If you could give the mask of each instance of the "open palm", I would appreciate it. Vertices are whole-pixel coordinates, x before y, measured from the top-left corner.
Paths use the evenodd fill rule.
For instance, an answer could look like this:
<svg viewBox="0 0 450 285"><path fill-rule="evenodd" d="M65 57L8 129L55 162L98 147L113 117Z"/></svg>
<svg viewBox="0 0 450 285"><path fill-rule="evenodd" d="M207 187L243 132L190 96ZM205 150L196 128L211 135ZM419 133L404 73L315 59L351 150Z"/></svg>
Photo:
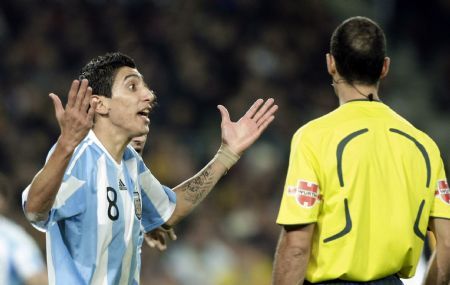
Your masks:
<svg viewBox="0 0 450 285"><path fill-rule="evenodd" d="M249 109L244 116L240 118L237 122L232 122L227 109L221 105L218 106L222 119L221 127L222 135L222 143L228 145L232 151L240 155L259 138L262 133L273 120L274 118L274 114L278 108L278 106L274 105L274 100L271 98L265 101L262 99L258 99Z"/></svg>

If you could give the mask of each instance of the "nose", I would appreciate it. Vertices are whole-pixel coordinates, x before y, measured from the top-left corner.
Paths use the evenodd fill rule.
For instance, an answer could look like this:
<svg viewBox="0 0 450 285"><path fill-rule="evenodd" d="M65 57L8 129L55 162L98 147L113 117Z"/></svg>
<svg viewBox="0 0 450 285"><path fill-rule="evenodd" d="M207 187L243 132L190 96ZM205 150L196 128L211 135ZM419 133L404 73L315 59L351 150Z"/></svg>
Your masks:
<svg viewBox="0 0 450 285"><path fill-rule="evenodd" d="M154 90L147 89L147 91L145 95L145 100L151 103L155 101L156 100L156 96L153 91Z"/></svg>

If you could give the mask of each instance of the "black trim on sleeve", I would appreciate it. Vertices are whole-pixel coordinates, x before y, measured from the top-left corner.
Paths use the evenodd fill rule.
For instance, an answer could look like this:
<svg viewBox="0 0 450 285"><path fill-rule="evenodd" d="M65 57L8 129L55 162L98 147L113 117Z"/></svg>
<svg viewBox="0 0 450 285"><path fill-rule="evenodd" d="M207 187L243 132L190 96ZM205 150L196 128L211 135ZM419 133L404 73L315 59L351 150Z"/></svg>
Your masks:
<svg viewBox="0 0 450 285"><path fill-rule="evenodd" d="M428 153L423 145L410 135L400 130L394 128L390 128L389 130L394 133L400 134L413 142L422 154L425 160L427 172L427 179L426 186L428 189L430 185L431 175L431 166L429 157Z"/></svg>
<svg viewBox="0 0 450 285"><path fill-rule="evenodd" d="M421 239L424 241L425 241L425 234L422 233L419 228L420 218L422 214L423 209L425 204L425 200L422 200L422 201L419 207L418 214L417 214L413 229L414 229L414 233Z"/></svg>
<svg viewBox="0 0 450 285"><path fill-rule="evenodd" d="M342 168L342 158L344 150L344 149L349 142L354 138L364 133L368 132L368 128L366 128L354 132L346 136L345 138L340 141L337 147L336 153L337 161L337 173L339 178L340 186L343 187L344 185L343 173Z"/></svg>
<svg viewBox="0 0 450 285"><path fill-rule="evenodd" d="M334 235L324 239L323 242L326 243L337 239L342 237L350 232L352 228L352 222L349 210L348 203L348 199L344 199L345 212L346 224L343 230L338 233Z"/></svg>

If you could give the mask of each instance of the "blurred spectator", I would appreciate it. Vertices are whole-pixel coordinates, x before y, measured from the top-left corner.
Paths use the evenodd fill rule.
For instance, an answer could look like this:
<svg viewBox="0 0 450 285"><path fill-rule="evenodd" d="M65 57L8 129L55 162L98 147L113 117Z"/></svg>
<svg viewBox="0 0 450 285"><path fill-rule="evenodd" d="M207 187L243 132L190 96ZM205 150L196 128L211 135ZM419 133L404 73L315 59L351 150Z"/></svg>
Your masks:
<svg viewBox="0 0 450 285"><path fill-rule="evenodd" d="M47 284L47 276L45 264L40 251L35 241L26 233L24 229L19 226L11 220L3 215L8 212L8 208L11 202L10 197L10 189L8 179L0 173L0 284L7 285L42 285Z"/></svg>

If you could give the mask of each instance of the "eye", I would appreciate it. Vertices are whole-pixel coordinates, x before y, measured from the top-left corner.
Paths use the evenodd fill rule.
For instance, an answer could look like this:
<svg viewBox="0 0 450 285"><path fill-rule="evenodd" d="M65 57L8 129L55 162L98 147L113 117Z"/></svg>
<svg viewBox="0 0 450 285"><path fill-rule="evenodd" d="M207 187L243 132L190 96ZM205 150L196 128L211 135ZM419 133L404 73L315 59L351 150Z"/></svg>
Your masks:
<svg viewBox="0 0 450 285"><path fill-rule="evenodd" d="M132 83L128 85L128 89L131 91L135 91L136 89L136 84L134 83Z"/></svg>

